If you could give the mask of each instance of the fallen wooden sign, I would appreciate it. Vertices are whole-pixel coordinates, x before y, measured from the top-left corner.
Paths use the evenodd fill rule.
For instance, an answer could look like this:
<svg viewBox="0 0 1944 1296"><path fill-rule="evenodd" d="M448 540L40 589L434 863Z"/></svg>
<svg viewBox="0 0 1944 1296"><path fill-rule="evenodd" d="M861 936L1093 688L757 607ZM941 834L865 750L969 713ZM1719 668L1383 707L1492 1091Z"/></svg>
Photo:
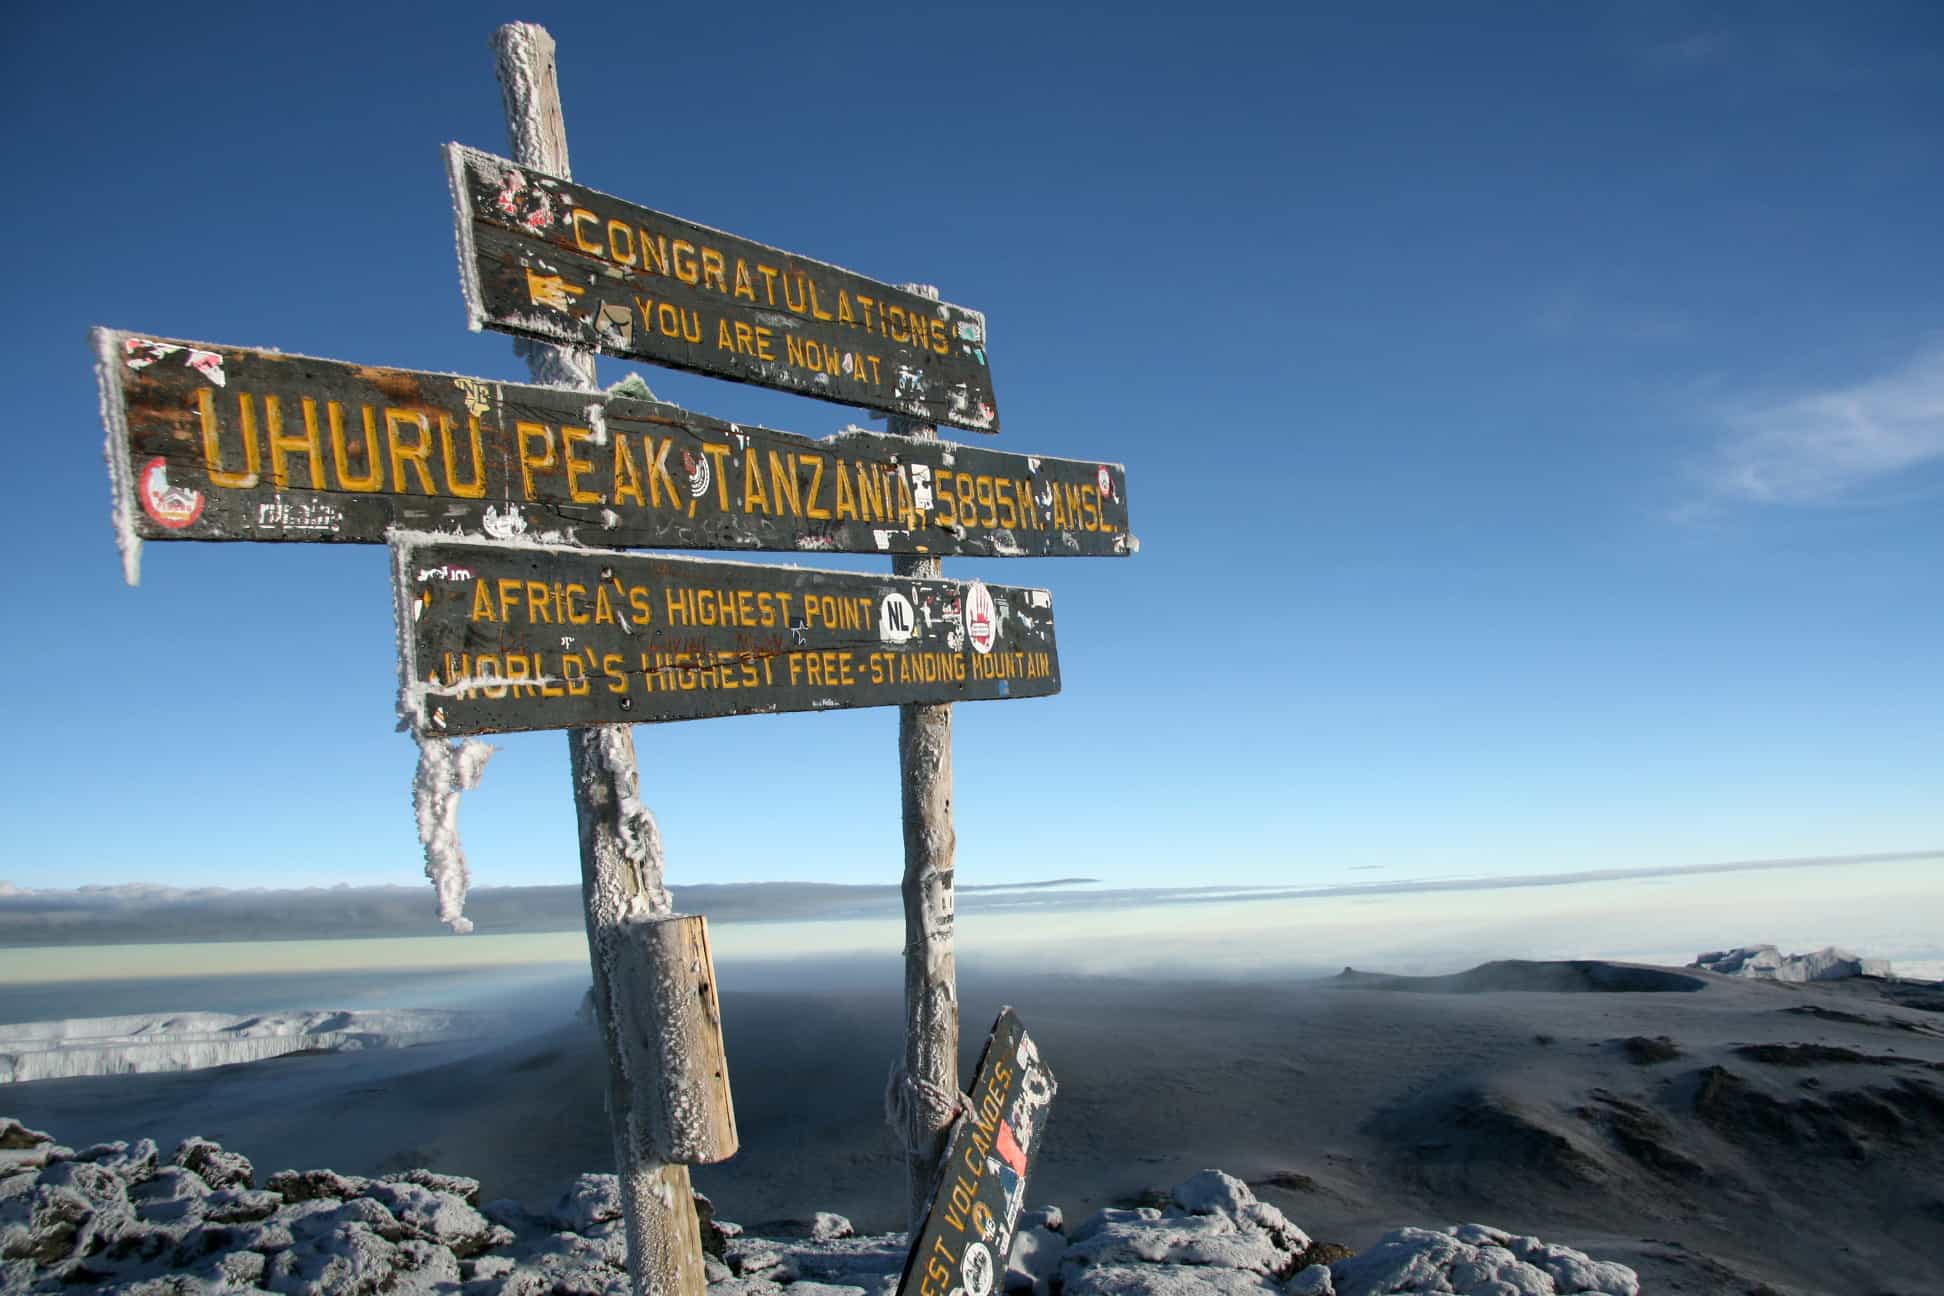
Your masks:
<svg viewBox="0 0 1944 1296"><path fill-rule="evenodd" d="M393 536L394 589L401 651L401 715L422 735L456 735L914 703L938 703L1052 695L1060 689L1051 600L1044 590L543 545L468 541L435 534L398 533Z"/></svg>
<svg viewBox="0 0 1944 1296"><path fill-rule="evenodd" d="M662 213L458 144L445 146L469 324L630 359L636 359L978 431L997 432L999 427L987 362L985 316L834 266Z"/></svg>
<svg viewBox="0 0 1944 1296"><path fill-rule="evenodd" d="M988 1296L1005 1290L1005 1271L1020 1212L1031 1158L1040 1146L1056 1082L1011 1007L1002 1009L982 1054L969 1103L951 1135L932 1200L910 1248L896 1296Z"/></svg>
<svg viewBox="0 0 1944 1296"><path fill-rule="evenodd" d="M854 429L823 440L723 421L653 400L366 365L99 329L94 336L109 457L124 540L269 540L382 543L389 528L457 530L495 538L532 537L609 546L1031 556L1127 554L1138 546L1129 534L1125 471L1120 465L1025 455Z"/></svg>

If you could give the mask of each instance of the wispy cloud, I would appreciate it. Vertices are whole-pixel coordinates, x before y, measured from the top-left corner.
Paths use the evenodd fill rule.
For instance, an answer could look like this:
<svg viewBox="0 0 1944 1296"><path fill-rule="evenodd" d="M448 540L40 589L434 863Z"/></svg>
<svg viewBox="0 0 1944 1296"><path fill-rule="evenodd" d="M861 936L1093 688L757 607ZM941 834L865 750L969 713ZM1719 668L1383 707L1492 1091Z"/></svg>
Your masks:
<svg viewBox="0 0 1944 1296"><path fill-rule="evenodd" d="M1717 499L1786 504L1834 501L1892 476L1944 459L1944 345L1931 344L1901 369L1853 385L1802 394L1776 401L1724 406L1714 412L1724 437L1699 467L1704 488Z"/></svg>

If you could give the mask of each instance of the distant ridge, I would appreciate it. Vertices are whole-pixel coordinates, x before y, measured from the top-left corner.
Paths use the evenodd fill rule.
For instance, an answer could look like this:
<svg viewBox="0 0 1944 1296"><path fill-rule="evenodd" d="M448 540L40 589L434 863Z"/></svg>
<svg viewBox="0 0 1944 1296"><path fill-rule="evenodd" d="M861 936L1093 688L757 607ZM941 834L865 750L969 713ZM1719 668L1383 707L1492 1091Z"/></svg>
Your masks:
<svg viewBox="0 0 1944 1296"><path fill-rule="evenodd" d="M31 890L0 880L0 947L152 943L192 943L431 936L441 934L430 889L423 884L356 887L345 885L282 890L172 887L154 882L83 886L72 890ZM1133 907L1550 887L1633 879L1944 859L1944 849L1510 875L1420 877L1278 886L1212 884L1169 888L1107 886L1100 878L1081 876L958 886L961 910L972 912L1127 909ZM800 922L895 918L901 911L899 886L790 881L699 884L671 887L678 911L706 914L713 922ZM579 885L477 887L470 892L465 912L481 935L577 931L585 925Z"/></svg>

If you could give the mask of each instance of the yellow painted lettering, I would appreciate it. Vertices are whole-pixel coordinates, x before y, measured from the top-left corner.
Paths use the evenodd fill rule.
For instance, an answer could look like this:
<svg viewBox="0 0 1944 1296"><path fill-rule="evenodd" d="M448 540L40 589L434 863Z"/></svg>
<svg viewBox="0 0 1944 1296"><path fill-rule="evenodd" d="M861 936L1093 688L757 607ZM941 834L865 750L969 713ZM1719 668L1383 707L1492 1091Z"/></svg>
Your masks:
<svg viewBox="0 0 1944 1296"><path fill-rule="evenodd" d="M599 217L594 213L585 209L577 207L571 210L570 218L577 248L583 252L598 256L606 256L606 249L598 244L590 243L582 232L583 223L599 225Z"/></svg>
<svg viewBox="0 0 1944 1296"><path fill-rule="evenodd" d="M240 472L226 471L222 465L222 453L213 395L207 387L198 388L197 397L201 416L205 465L212 485L235 489L248 489L257 485L260 474L260 460L253 415L246 395L239 394L243 430L244 470Z"/></svg>
<svg viewBox="0 0 1944 1296"><path fill-rule="evenodd" d="M618 505L623 499L632 498L637 507L645 507L646 503L640 480L639 470L629 443L629 434L617 431L614 435L613 468L613 502Z"/></svg>
<svg viewBox="0 0 1944 1296"><path fill-rule="evenodd" d="M746 514L760 509L766 516L770 511L768 498L764 487L759 457L752 446L744 452L743 510Z"/></svg>
<svg viewBox="0 0 1944 1296"><path fill-rule="evenodd" d="M796 457L792 454L782 454L775 450L769 450L768 457L771 490L776 502L776 511L780 515L786 500L793 516L802 516L802 508L798 484L795 473Z"/></svg>
<svg viewBox="0 0 1944 1296"><path fill-rule="evenodd" d="M596 504L605 502L600 492L584 490L580 484L580 475L594 470L592 460L576 458L574 452L577 443L592 440L593 432L588 428L563 425L561 429L561 451L569 498L573 503Z"/></svg>
<svg viewBox="0 0 1944 1296"><path fill-rule="evenodd" d="M281 489L289 485L288 456L293 451L303 454L309 467L310 487L315 490L325 489L321 438L314 420L306 420L304 435L286 436L283 431L283 422L279 397L269 395L264 398L266 414L266 434L270 451L273 482Z"/></svg>
<svg viewBox="0 0 1944 1296"><path fill-rule="evenodd" d="M364 437L357 445L365 459L367 470L362 476L351 473L349 461L349 450L343 427L343 410L340 402L328 401L326 407L335 469L339 486L348 491L368 493L378 490L382 486L384 469L376 449L377 435L374 411L370 405L361 406ZM307 422L313 417L312 401L305 401Z"/></svg>
<svg viewBox="0 0 1944 1296"><path fill-rule="evenodd" d="M820 506L817 502L824 474L823 455L805 451L800 457L800 461L809 463L812 471L811 479L807 488L804 516L814 519L828 519L832 516L829 510Z"/></svg>
<svg viewBox="0 0 1944 1296"><path fill-rule="evenodd" d="M410 464L423 493L429 496L435 494L427 462L432 451L429 421L424 412L386 407L385 420L394 490L400 495L407 494L405 465ZM408 444L403 433L409 430L415 433L414 439Z"/></svg>
<svg viewBox="0 0 1944 1296"><path fill-rule="evenodd" d="M638 260L635 248L633 229L628 223L615 219L609 219L606 223L606 234L608 246L607 256L620 265L634 267Z"/></svg>
<svg viewBox="0 0 1944 1296"><path fill-rule="evenodd" d="M452 419L443 412L440 416L440 434L448 494L462 498L483 498L485 494L485 471L480 423L476 416L468 416L469 437L473 471L471 481L463 481L459 478L454 452Z"/></svg>
<svg viewBox="0 0 1944 1296"><path fill-rule="evenodd" d="M547 470L555 467L556 455L553 431L548 425L519 420L516 424L516 434L519 450L524 497L529 500L536 498L533 476L534 469ZM530 451L530 443L536 439L541 442L545 457L537 457Z"/></svg>
<svg viewBox="0 0 1944 1296"><path fill-rule="evenodd" d="M673 253L671 262L676 278L682 282L693 285L699 282L699 270L696 259L697 250L693 244L681 239L675 239L670 242Z"/></svg>

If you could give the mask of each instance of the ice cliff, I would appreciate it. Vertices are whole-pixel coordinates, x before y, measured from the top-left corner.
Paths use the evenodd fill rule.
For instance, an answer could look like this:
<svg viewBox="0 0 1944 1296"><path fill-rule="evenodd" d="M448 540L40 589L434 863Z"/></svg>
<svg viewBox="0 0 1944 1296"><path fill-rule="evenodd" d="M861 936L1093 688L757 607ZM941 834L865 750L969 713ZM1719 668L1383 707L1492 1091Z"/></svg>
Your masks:
<svg viewBox="0 0 1944 1296"><path fill-rule="evenodd" d="M1889 960L1861 957L1833 946L1808 953L1782 955L1775 945L1764 944L1699 954L1690 967L1725 975L1798 983L1837 980L1860 976L1887 977L1892 975Z"/></svg>
<svg viewBox="0 0 1944 1296"><path fill-rule="evenodd" d="M295 1052L383 1048L462 1038L475 1032L465 1014L441 1011L387 1010L238 1015L195 1013L125 1016L0 1025L0 1083L83 1076L191 1070L266 1059Z"/></svg>

